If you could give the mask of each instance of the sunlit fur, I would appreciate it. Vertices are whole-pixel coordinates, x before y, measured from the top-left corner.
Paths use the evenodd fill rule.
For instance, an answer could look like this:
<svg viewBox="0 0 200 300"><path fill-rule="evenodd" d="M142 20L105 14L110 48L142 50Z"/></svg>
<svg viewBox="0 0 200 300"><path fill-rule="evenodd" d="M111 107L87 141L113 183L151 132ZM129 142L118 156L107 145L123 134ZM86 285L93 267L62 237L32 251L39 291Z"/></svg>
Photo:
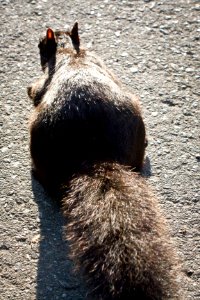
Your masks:
<svg viewBox="0 0 200 300"><path fill-rule="evenodd" d="M87 276L92 288L91 299L133 299L142 300L181 299L178 290L179 268L174 249L156 198L145 180L139 175L118 164L103 163L95 165L83 174L75 177L71 182L71 190L63 199L63 209L68 221L66 228L66 236L71 246L71 256L77 265Z"/></svg>

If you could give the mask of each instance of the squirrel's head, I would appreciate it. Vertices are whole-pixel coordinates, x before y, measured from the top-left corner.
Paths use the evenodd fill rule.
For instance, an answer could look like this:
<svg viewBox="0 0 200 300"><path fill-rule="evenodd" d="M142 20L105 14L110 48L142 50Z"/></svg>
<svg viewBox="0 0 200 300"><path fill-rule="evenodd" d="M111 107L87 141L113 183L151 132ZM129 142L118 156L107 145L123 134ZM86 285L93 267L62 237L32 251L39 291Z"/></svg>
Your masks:
<svg viewBox="0 0 200 300"><path fill-rule="evenodd" d="M38 46L40 50L40 55L42 70L44 71L46 67L50 60L52 60L56 55L57 49L61 47L61 48L65 46L65 43L60 43L60 41L64 36L65 38L69 37L73 47L78 54L80 50L80 41L78 31L78 23L76 22L73 27L71 31L64 31L58 30L54 32L52 29L48 28L46 32L46 36L44 38L40 39Z"/></svg>

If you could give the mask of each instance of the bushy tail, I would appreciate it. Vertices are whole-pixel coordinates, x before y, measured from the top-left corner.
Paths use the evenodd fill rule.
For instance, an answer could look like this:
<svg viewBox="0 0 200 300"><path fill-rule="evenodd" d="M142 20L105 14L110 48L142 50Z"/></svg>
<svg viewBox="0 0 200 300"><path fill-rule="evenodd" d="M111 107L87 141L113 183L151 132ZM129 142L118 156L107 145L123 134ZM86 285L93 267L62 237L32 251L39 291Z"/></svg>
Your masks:
<svg viewBox="0 0 200 300"><path fill-rule="evenodd" d="M63 210L68 222L66 226L66 235L70 245L71 255L77 265L87 277L92 289L92 299L136 299L140 300L151 299L157 300L170 299L180 299L177 294L177 273L176 269L177 263L163 217L160 213L157 201L144 179L139 175L118 164L105 163L94 166L72 180L70 191L63 199Z"/></svg>

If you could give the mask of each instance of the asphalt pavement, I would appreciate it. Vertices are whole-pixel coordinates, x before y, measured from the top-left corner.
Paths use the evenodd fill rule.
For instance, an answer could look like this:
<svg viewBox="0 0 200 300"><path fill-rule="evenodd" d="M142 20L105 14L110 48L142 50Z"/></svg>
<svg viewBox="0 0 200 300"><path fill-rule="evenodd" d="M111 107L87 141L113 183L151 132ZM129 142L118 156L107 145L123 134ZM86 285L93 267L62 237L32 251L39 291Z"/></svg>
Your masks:
<svg viewBox="0 0 200 300"><path fill-rule="evenodd" d="M75 21L79 21L81 43L98 54L130 90L135 92L141 99L149 143L146 153L146 160L148 180L158 193L164 213L170 225L172 235L176 243L178 252L183 262L183 268L188 280L183 288L188 292L187 300L200 299L200 237L199 232L200 184L200 145L199 132L200 106L199 102L200 90L200 2L191 0L160 0L156 1L144 0L107 0L101 1L57 0L43 0L39 1L29 0L0 0L0 37L1 41L0 56L0 87L1 95L0 102L1 158L0 191L1 197L0 212L1 216L0 227L1 232L0 247L0 300L33 300L51 300L62 299L75 300L84 299L87 292L82 279L73 270L73 264L67 256L68 249L62 234L63 219L58 207L45 193L43 189L32 176L29 149L28 119L33 106L26 92L26 88L41 72L37 45L39 38L48 27L55 29L73 25Z"/></svg>

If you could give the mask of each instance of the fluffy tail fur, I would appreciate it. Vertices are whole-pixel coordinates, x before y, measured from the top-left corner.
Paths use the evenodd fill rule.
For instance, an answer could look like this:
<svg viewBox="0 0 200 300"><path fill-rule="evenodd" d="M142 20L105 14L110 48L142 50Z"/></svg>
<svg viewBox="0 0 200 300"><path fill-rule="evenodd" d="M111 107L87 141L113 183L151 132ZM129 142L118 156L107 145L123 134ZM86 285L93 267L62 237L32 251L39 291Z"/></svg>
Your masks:
<svg viewBox="0 0 200 300"><path fill-rule="evenodd" d="M178 299L176 283L177 279L177 260L166 227L164 219L160 212L156 198L144 179L139 175L118 164L104 163L87 169L72 180L70 190L63 199L63 211L68 220L66 228L66 236L70 243L71 254L78 268L82 269L92 287L91 299L130 299L151 300Z"/></svg>

